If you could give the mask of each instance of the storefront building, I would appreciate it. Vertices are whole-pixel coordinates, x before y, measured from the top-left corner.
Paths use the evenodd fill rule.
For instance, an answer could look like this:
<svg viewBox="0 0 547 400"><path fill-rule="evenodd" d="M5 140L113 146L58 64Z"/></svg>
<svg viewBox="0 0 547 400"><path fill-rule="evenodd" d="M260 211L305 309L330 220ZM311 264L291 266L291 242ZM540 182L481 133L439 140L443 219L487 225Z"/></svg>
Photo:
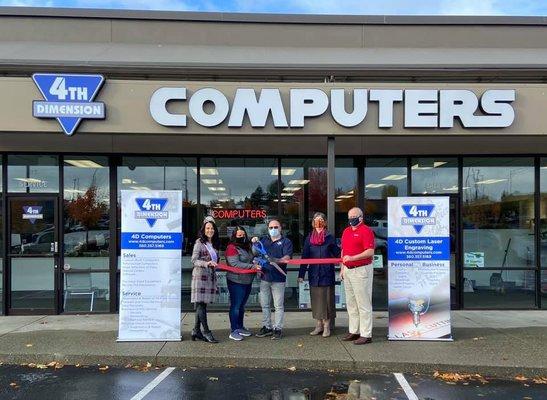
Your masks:
<svg viewBox="0 0 547 400"><path fill-rule="evenodd" d="M327 213L330 231L340 238L350 207L360 206L377 239L373 300L376 309L387 308L387 196L450 196L451 212L451 293L453 309L528 309L547 308L547 57L546 25L544 18L422 17L349 17L18 9L0 9L0 275L0 310L3 314L113 312L118 311L120 211L120 190L147 189L181 190L183 194L183 309L190 309L191 250L204 215L213 215L219 226L224 247L235 224L246 226L250 235L264 236L269 219L279 219L298 257L315 211ZM296 268L290 270L286 295L287 309L300 308ZM77 85L72 74L89 74L96 86ZM227 308L227 294L221 278L219 310ZM255 289L249 302L259 306Z"/></svg>

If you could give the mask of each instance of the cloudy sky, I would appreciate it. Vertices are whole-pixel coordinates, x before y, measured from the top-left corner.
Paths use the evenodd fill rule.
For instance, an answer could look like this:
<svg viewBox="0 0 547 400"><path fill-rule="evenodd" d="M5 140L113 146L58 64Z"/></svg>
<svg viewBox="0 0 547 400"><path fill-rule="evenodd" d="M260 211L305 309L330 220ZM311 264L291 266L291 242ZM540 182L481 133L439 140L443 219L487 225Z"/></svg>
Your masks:
<svg viewBox="0 0 547 400"><path fill-rule="evenodd" d="M231 12L284 13L315 14L369 14L392 15L502 15L547 16L547 0L287 0L283 1L265 0L0 0L0 5L5 6L54 7L159 10Z"/></svg>

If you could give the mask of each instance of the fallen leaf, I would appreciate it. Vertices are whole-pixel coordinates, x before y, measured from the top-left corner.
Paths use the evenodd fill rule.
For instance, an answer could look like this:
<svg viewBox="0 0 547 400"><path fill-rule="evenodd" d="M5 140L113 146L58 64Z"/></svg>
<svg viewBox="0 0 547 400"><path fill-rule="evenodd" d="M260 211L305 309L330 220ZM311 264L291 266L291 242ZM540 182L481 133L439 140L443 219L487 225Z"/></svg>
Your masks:
<svg viewBox="0 0 547 400"><path fill-rule="evenodd" d="M81 363L80 365L79 363L74 366L77 368L81 367Z"/></svg>
<svg viewBox="0 0 547 400"><path fill-rule="evenodd" d="M29 343L27 344L26 345L27 348L33 347L33 344Z"/></svg>
<svg viewBox="0 0 547 400"><path fill-rule="evenodd" d="M127 364L123 367L127 369L128 368L132 368L132 365L131 364Z"/></svg>
<svg viewBox="0 0 547 400"><path fill-rule="evenodd" d="M47 367L55 367L56 363L57 362L53 361L49 363L48 362Z"/></svg>
<svg viewBox="0 0 547 400"><path fill-rule="evenodd" d="M533 378L533 382L536 384L547 384L547 377L536 377L538 378Z"/></svg>
<svg viewBox="0 0 547 400"><path fill-rule="evenodd" d="M297 346L299 347L303 347L303 343L298 343Z"/></svg>
<svg viewBox="0 0 547 400"><path fill-rule="evenodd" d="M11 381L10 386L15 387L13 386L17 386L17 383L13 382L12 383Z"/></svg>
<svg viewBox="0 0 547 400"><path fill-rule="evenodd" d="M102 367L97 368L100 370L98 371L105 372L109 370L109 366L107 365L106 365Z"/></svg>
<svg viewBox="0 0 547 400"><path fill-rule="evenodd" d="M43 364L38 364L37 363L36 368L41 369L47 369L47 366Z"/></svg>
<svg viewBox="0 0 547 400"><path fill-rule="evenodd" d="M224 367L228 368L235 368L235 365L229 364Z"/></svg>
<svg viewBox="0 0 547 400"><path fill-rule="evenodd" d="M149 361L148 363L147 361L146 366L148 368L152 367L152 365Z"/></svg>
<svg viewBox="0 0 547 400"><path fill-rule="evenodd" d="M526 376L520 375L516 375L514 379L518 381L528 381L528 378L524 377Z"/></svg>
<svg viewBox="0 0 547 400"><path fill-rule="evenodd" d="M36 364L34 363L29 363L27 366L31 368L36 368Z"/></svg>
<svg viewBox="0 0 547 400"><path fill-rule="evenodd" d="M293 372L296 371L296 367L294 366L292 366L287 369Z"/></svg>
<svg viewBox="0 0 547 400"><path fill-rule="evenodd" d="M58 363L56 363L55 368L56 369L62 369L64 366L64 364Z"/></svg>
<svg viewBox="0 0 547 400"><path fill-rule="evenodd" d="M217 377L209 377L208 379L211 381L217 381L220 379Z"/></svg>

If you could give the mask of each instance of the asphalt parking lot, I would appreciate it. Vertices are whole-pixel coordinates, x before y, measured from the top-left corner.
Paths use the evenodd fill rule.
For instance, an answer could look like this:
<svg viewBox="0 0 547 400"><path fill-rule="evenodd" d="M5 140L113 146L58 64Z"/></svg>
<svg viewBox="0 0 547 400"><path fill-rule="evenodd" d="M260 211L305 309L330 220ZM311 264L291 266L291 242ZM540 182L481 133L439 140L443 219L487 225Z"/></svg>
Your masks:
<svg viewBox="0 0 547 400"><path fill-rule="evenodd" d="M147 399L196 399L304 400L319 399L339 400L358 399L379 400L383 399L410 400L514 399L544 399L547 387L544 383L528 380L502 380L485 378L479 375L463 376L450 375L439 377L415 374L367 374L330 371L320 371L226 368L218 369L176 368L158 368L142 366L128 366L124 368L111 368L104 366L83 367L65 366L61 368L37 366L12 366L2 365L0 369L0 399L106 399L134 400Z"/></svg>

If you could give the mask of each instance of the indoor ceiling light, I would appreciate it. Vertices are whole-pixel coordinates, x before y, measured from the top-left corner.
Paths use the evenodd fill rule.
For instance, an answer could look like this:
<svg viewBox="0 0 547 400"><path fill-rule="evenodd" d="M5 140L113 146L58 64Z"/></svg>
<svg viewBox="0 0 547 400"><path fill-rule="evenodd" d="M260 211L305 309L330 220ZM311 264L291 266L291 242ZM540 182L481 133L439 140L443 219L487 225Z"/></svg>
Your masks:
<svg viewBox="0 0 547 400"><path fill-rule="evenodd" d="M226 191L226 188L224 187L208 187L209 189L210 190L215 192L218 191Z"/></svg>
<svg viewBox="0 0 547 400"><path fill-rule="evenodd" d="M301 188L300 187L292 186L288 186L283 189L283 191L291 192L295 192L301 190Z"/></svg>
<svg viewBox="0 0 547 400"><path fill-rule="evenodd" d="M394 181L406 179L406 175L402 175L394 174L393 175L389 175L383 178L381 178L381 180L392 181Z"/></svg>
<svg viewBox="0 0 547 400"><path fill-rule="evenodd" d="M457 191L458 189L458 187L454 185L454 186L448 188L444 188L441 190L446 191Z"/></svg>
<svg viewBox="0 0 547 400"><path fill-rule="evenodd" d="M372 184L368 184L364 187L369 188L377 188L385 186L385 184L381 183L370 183Z"/></svg>
<svg viewBox="0 0 547 400"><path fill-rule="evenodd" d="M43 182L42 180L34 178L15 178L13 179L28 183L32 184L34 183L36 183L34 184Z"/></svg>
<svg viewBox="0 0 547 400"><path fill-rule="evenodd" d="M289 185L304 185L309 183L311 181L307 180L290 180Z"/></svg>
<svg viewBox="0 0 547 400"><path fill-rule="evenodd" d="M281 168L281 175L284 176L291 176L295 174L296 170L297 169L291 168ZM279 169L275 168L271 170L271 175L276 176L278 175L278 170Z"/></svg>
<svg viewBox="0 0 547 400"><path fill-rule="evenodd" d="M150 190L150 188L145 186L130 186L131 189L138 190Z"/></svg>
<svg viewBox="0 0 547 400"><path fill-rule="evenodd" d="M341 199L336 199L333 201L337 202L341 202L343 200Z"/></svg>
<svg viewBox="0 0 547 400"><path fill-rule="evenodd" d="M202 182L205 184L214 184L218 185L223 184L223 183L222 179L202 179Z"/></svg>
<svg viewBox="0 0 547 400"><path fill-rule="evenodd" d="M508 180L506 179L486 179L488 180L478 181L477 180L476 184L493 184L503 182Z"/></svg>
<svg viewBox="0 0 547 400"><path fill-rule="evenodd" d="M294 193L281 193L281 196L284 197L290 197L294 196Z"/></svg>
<svg viewBox="0 0 547 400"><path fill-rule="evenodd" d="M200 175L219 175L218 169L214 168L200 168ZM193 172L197 174L197 168L192 168Z"/></svg>
<svg viewBox="0 0 547 400"><path fill-rule="evenodd" d="M340 195L336 197L340 198L338 199L344 199L351 198L354 196L352 195Z"/></svg>
<svg viewBox="0 0 547 400"><path fill-rule="evenodd" d="M123 178L122 180L122 184L127 184L125 185L132 184L136 184L137 182L132 180L132 179L127 178Z"/></svg>
<svg viewBox="0 0 547 400"><path fill-rule="evenodd" d="M103 168L105 167L91 160L85 159L79 160L65 159L64 162L72 165L79 168Z"/></svg>

